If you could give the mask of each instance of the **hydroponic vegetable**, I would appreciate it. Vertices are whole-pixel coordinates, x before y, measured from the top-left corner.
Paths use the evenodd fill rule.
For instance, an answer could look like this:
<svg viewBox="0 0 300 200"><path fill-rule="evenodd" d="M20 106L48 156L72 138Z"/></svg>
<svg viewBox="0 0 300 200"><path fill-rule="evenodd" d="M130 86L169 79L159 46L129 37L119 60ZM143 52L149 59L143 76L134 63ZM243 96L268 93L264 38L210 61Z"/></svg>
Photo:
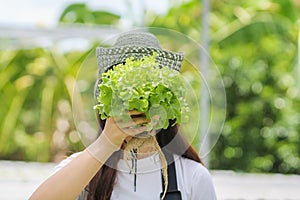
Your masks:
<svg viewBox="0 0 300 200"><path fill-rule="evenodd" d="M133 57L126 59L125 63L114 66L113 68L102 74L102 81L98 86L100 90L100 94L97 98L98 104L93 107L97 110L98 108L101 119L105 119L110 116L115 117L122 116L125 121L130 119L130 116L127 114L128 110L136 110L145 113L147 118L151 120L153 116L159 115L159 119L157 123L153 128L157 130L162 128L166 129L169 125L169 119L176 120L174 124L187 120L187 115L189 108L184 97L186 90L185 84L179 72L167 67L160 67L155 60L156 53L151 56L145 56L142 58L135 61Z"/></svg>

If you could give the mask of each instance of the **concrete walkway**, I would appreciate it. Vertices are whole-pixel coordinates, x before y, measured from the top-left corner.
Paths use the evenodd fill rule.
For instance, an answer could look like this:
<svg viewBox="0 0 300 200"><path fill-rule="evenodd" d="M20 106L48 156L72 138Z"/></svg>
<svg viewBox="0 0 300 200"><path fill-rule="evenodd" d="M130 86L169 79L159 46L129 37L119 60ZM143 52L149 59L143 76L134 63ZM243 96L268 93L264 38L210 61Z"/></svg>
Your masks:
<svg viewBox="0 0 300 200"><path fill-rule="evenodd" d="M241 174L228 171L211 171L217 194L219 200L300 200L300 176L298 175L269 174Z"/></svg>
<svg viewBox="0 0 300 200"><path fill-rule="evenodd" d="M228 171L211 171L212 176L218 198L218 200L300 200L300 176L294 175L288 175L274 174L270 175L262 174L240 174ZM4 161L0 161L0 200L22 200L27 199L40 183L48 177L51 173L55 164L51 163L43 164L45 163L33 163Z"/></svg>

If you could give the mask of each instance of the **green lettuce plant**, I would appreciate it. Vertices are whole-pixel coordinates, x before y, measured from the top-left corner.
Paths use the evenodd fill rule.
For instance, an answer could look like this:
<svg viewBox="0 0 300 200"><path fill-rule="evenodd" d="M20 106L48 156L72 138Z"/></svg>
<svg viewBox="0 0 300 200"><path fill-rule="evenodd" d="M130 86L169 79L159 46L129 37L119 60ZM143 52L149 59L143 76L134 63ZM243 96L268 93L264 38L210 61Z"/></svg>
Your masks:
<svg viewBox="0 0 300 200"><path fill-rule="evenodd" d="M128 58L125 63L114 66L114 67L101 75L102 82L98 85L100 92L99 96L97 98L98 104L93 107L98 110L101 119L105 119L109 117L115 117L122 116L124 121L130 120L128 113L129 110L136 110L144 113L148 119L153 119L153 117L158 115L159 117L156 125L150 128L159 129L163 128L166 129L169 125L169 120L175 120L174 125L187 120L188 118L189 107L184 97L186 90L185 84L179 72L169 68L170 67L160 67L155 60L156 52L151 56L145 56L140 59Z"/></svg>

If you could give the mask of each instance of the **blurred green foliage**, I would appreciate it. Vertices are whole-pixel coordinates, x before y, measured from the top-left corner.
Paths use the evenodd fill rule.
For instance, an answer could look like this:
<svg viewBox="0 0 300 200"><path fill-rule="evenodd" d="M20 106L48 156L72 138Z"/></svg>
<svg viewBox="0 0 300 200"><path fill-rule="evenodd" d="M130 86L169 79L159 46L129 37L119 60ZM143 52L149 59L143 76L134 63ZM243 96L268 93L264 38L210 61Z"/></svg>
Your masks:
<svg viewBox="0 0 300 200"><path fill-rule="evenodd" d="M213 30L211 48L211 56L218 66L223 76L227 97L227 117L222 134L212 153L212 167L217 168L256 172L300 173L300 149L299 145L300 139L300 120L299 109L300 103L299 66L297 56L297 39L299 27L297 20L300 6L293 1L241 1L234 3L225 0L223 5L213 3L213 21L218 21L220 25L212 22ZM228 16L231 20L223 24L224 16ZM222 6L226 7L233 12L224 12Z"/></svg>
<svg viewBox="0 0 300 200"><path fill-rule="evenodd" d="M71 111L70 97L73 91L74 79L75 75L85 53L74 52L64 55L57 52L38 48L33 49L9 50L0 52L1 62L0 69L1 91L0 95L1 101L0 124L0 159L34 160L39 161L48 161L52 159L60 152L65 152L81 146L74 128Z"/></svg>
<svg viewBox="0 0 300 200"><path fill-rule="evenodd" d="M297 59L300 4L297 0L212 0L211 4L210 23L211 34L210 51L211 57L221 72L226 89L227 101L227 116L221 136L210 154L211 168L251 172L300 173L300 91L299 56ZM53 156L62 151L76 151L82 148L74 129L71 113L71 95L76 72L83 58L88 52L72 52L65 54L59 53L52 50L36 49L25 50L0 51L0 91L1 104L0 123L0 159L18 159L44 161L53 160ZM145 11L145 23L149 26L170 28L185 34L200 42L200 34L202 7L198 0L191 0L170 8L167 14L163 16L157 16L149 11ZM121 18L115 14L104 11L92 11L84 4L75 4L70 6L62 13L60 21L66 23L107 24L118 24Z"/></svg>
<svg viewBox="0 0 300 200"><path fill-rule="evenodd" d="M62 23L68 23L72 24L72 23L93 24L112 25L118 23L119 19L120 21L120 16L106 11L102 11L92 10L84 4L82 3L75 3L77 4L72 4L67 7L63 12L58 20Z"/></svg>

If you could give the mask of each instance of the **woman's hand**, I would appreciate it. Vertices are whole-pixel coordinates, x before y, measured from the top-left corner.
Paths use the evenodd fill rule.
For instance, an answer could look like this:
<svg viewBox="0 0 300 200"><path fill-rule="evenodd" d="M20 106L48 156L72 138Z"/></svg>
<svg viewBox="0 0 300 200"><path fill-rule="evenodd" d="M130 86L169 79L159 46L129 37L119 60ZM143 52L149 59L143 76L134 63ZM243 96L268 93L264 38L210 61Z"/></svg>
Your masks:
<svg viewBox="0 0 300 200"><path fill-rule="evenodd" d="M104 129L101 134L96 141L92 143L88 148L87 146L87 151L96 159L100 162L104 163L109 155L116 151L120 149L125 139L129 140L128 139L146 131L147 131L147 126L144 124L148 124L150 121L145 117L144 113L133 110L128 113L131 117L131 120L127 122L123 122L122 117L115 118L109 117L106 121ZM108 155L104 156L103 153L103 148Z"/></svg>
<svg viewBox="0 0 300 200"><path fill-rule="evenodd" d="M118 148L120 148L124 140L127 139L127 140L137 135L146 131L147 131L147 126L145 125L150 122L149 118L148 120L144 114L144 113L133 110L128 112L132 119L127 122L124 122L121 117L115 118L108 118L106 121L105 127L102 133L103 134Z"/></svg>

